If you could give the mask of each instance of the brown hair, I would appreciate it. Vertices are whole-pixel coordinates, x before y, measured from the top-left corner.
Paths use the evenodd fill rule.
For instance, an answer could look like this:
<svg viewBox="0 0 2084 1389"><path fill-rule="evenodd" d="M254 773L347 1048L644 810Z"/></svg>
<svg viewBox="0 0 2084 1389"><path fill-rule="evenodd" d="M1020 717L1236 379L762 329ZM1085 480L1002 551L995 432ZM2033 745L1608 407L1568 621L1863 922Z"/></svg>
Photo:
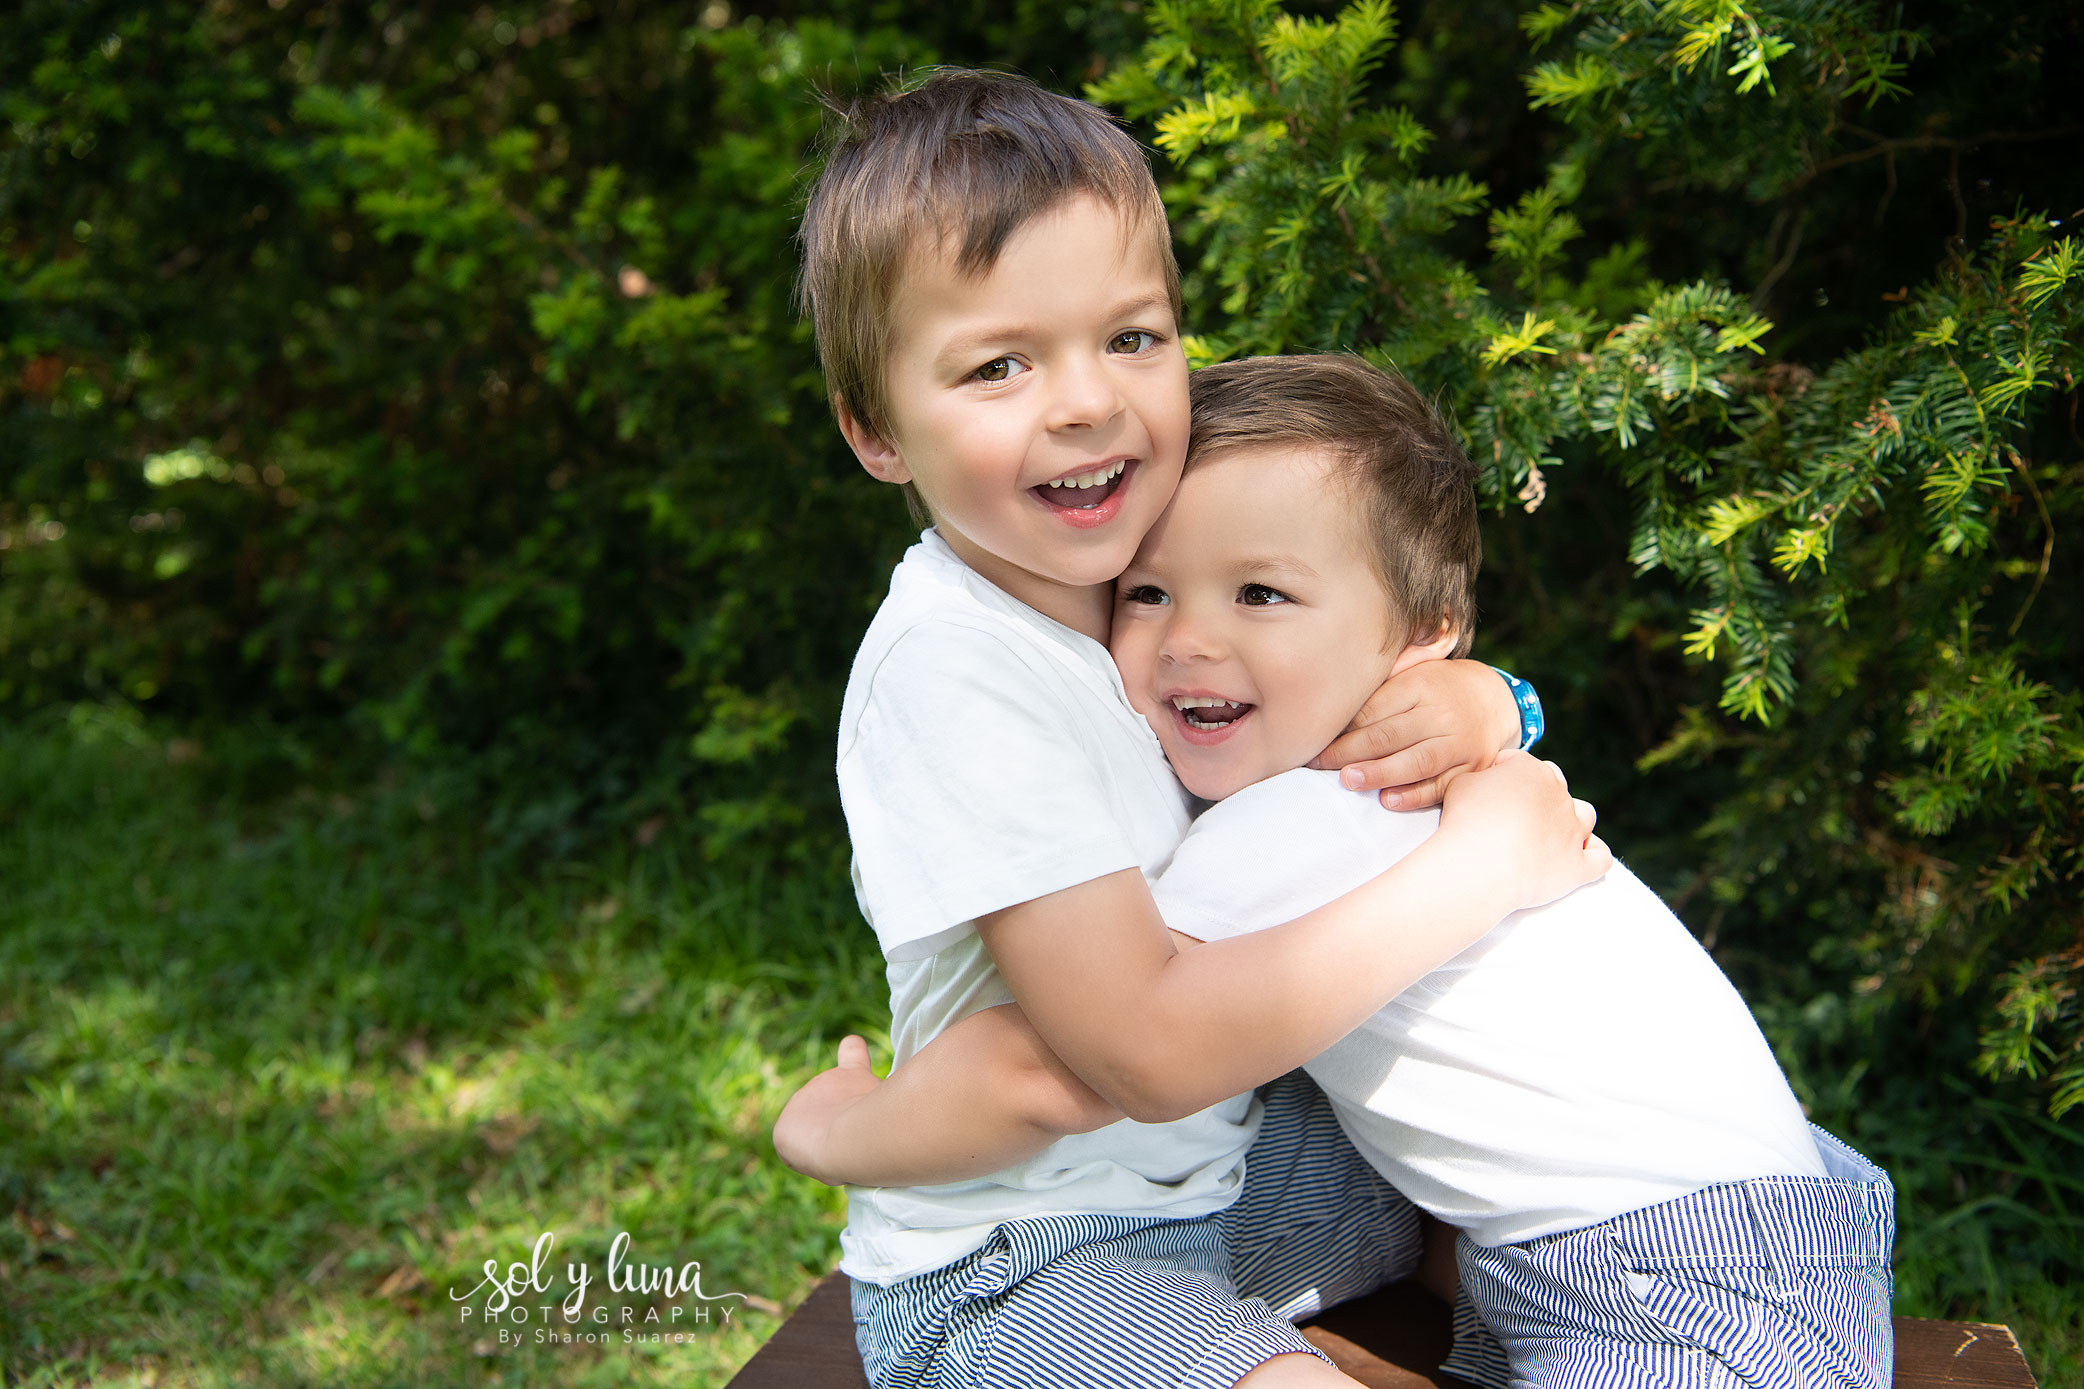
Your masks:
<svg viewBox="0 0 2084 1389"><path fill-rule="evenodd" d="M1482 559L1472 465L1434 409L1407 380L1348 355L1300 355L1244 359L1205 367L1191 375L1191 429L1187 464L1237 448L1291 445L1329 451L1361 509L1363 529L1394 612L1420 640L1446 626L1456 634L1455 656L1467 653L1475 631L1474 581Z"/></svg>
<svg viewBox="0 0 2084 1389"><path fill-rule="evenodd" d="M799 295L812 320L817 348L832 399L877 437L888 438L885 366L890 344L892 302L907 257L925 236L955 251L955 265L966 275L990 271L1010 237L1031 220L1079 193L1091 193L1118 210L1126 224L1147 227L1157 240L1175 315L1180 309L1178 277L1161 200L1139 145L1101 109L1009 74L938 68L839 110L837 137L808 201L800 236L804 256Z"/></svg>

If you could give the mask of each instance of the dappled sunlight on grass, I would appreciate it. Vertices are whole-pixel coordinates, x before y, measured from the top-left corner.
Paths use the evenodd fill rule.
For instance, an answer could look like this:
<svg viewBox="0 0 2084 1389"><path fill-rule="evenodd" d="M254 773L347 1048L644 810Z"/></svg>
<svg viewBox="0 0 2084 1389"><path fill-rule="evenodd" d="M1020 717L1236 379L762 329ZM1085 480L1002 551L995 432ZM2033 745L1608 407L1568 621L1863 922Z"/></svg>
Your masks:
<svg viewBox="0 0 2084 1389"><path fill-rule="evenodd" d="M0 1361L15 1382L125 1382L295 1385L720 1383L774 1323L764 1309L795 1300L836 1255L838 1195L780 1169L765 1136L780 1103L842 1031L861 1028L883 1008L872 952L833 876L732 876L658 847L625 861L484 880L469 864L468 829L364 809L344 815L316 798L255 837L150 749L79 746L0 729L0 804L15 809L0 847L0 880L25 886L0 897L0 1183L13 1216L0 1222ZM488 1345L451 1297L480 1285L484 1260L522 1258L544 1230L556 1232L558 1259L591 1262L598 1280L616 1234L630 1231L629 1260L702 1266L706 1287L747 1292L758 1301L682 1344Z"/></svg>
<svg viewBox="0 0 2084 1389"><path fill-rule="evenodd" d="M283 1319L286 1328L253 1349L278 1382L325 1384L368 1383L388 1365L399 1363L405 1332L390 1309L357 1300L312 1301Z"/></svg>

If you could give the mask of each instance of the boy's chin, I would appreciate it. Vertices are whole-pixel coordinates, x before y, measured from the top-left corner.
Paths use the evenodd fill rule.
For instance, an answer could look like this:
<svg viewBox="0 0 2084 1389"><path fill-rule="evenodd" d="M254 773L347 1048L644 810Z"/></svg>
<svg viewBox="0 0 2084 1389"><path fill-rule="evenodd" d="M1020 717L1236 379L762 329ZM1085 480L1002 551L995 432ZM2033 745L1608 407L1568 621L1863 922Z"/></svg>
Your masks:
<svg viewBox="0 0 2084 1389"><path fill-rule="evenodd" d="M1167 748L1167 757L1182 785L1197 799L1210 802L1221 801L1253 785L1307 765L1303 763L1288 764L1284 760L1272 766L1210 765L1205 760L1185 754L1200 751L1195 749L1181 750Z"/></svg>
<svg viewBox="0 0 2084 1389"><path fill-rule="evenodd" d="M1079 587L1113 586L1135 557L1141 537L1126 530L1086 538L1087 542L1055 557L1055 563L1044 568L1057 583Z"/></svg>
<svg viewBox="0 0 2084 1389"><path fill-rule="evenodd" d="M1181 766L1185 759L1174 759L1174 770L1187 790L1198 799L1211 802L1223 800L1258 779L1191 765Z"/></svg>

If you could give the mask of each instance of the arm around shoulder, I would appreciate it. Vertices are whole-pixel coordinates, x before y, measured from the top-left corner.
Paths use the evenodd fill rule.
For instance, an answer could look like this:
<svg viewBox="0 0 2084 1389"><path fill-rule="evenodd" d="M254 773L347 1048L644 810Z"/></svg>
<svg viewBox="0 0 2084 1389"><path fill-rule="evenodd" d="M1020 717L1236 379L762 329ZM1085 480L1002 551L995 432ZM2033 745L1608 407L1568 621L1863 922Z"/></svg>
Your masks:
<svg viewBox="0 0 2084 1389"><path fill-rule="evenodd" d="M903 1186L943 1183L988 1175L1037 1153L1060 1137L1103 1127L1123 1117L1066 1068L1035 1032L1016 1004L983 1009L948 1028L886 1080L876 1079L860 1037L843 1040L837 1066L812 1079L788 1102L773 1131L777 1153L791 1168L832 1185Z"/></svg>
<svg viewBox="0 0 2084 1389"><path fill-rule="evenodd" d="M1142 875L1118 872L981 918L977 928L1035 1029L1086 1083L1131 1118L1155 1123L1185 1116L1280 1075L1314 1057L1407 987L1465 948L1514 910L1542 904L1602 875L1612 860L1592 833L1591 807L1572 801L1558 771L1524 754L1510 753L1491 770L1458 779L1437 832L1393 866L1338 899L1283 924L1175 953Z"/></svg>

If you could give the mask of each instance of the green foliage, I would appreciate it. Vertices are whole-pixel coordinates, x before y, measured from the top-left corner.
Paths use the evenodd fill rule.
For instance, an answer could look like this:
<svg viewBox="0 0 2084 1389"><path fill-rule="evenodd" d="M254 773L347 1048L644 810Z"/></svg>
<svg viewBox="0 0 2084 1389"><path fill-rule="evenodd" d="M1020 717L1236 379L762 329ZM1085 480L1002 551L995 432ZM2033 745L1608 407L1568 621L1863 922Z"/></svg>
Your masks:
<svg viewBox="0 0 2084 1389"><path fill-rule="evenodd" d="M1683 153L1689 175L1732 184L1742 179L1755 195L1801 176L1803 151L1785 137L1792 128L1827 134L1834 124L1881 101L1910 95L1900 80L1930 39L1866 0L1800 0L1783 4L1746 4L1736 0L1612 0L1608 3L1544 4L1521 19L1528 36L1544 50L1570 39L1573 55L1536 62L1522 80L1534 108L1556 108L1570 124L1610 152L1619 141L1641 142L1646 160L1665 156L1664 145Z"/></svg>
<svg viewBox="0 0 2084 1389"><path fill-rule="evenodd" d="M815 766L802 700L830 702L867 603L829 599L828 574L870 574L902 536L898 513L838 449L794 311L788 260L799 174L820 112L805 99L812 81L846 85L919 55L890 34L863 37L827 24L710 27L546 5L530 17L402 13L395 21L40 5L18 23L38 43L11 47L0 80L16 133L0 169L0 221L6 225L1 408L21 445L3 477L8 584L0 591L0 697L19 706L96 693L209 715L263 700L283 712L353 716L364 729L429 752L471 750L630 815L656 785L695 782L754 804L784 767ZM590 108L624 83L673 89L655 147ZM474 99L440 95L464 54L494 62ZM753 746L778 752L793 726L804 756L741 769ZM797 796L822 799L824 777L792 780ZM630 20L626 52L598 32ZM539 34L540 53L497 37Z"/></svg>

